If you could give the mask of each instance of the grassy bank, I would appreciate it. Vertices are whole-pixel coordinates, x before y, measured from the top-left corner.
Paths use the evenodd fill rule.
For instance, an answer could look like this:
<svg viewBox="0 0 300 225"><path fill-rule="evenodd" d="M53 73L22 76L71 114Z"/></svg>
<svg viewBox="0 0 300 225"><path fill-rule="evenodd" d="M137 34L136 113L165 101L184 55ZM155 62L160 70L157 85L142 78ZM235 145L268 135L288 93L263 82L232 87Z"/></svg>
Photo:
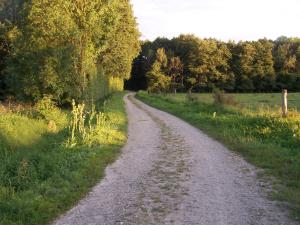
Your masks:
<svg viewBox="0 0 300 225"><path fill-rule="evenodd" d="M264 169L266 173L277 177L280 182L278 186L278 192L273 193L277 199L289 202L296 218L300 219L300 115L296 112L291 113L289 118L282 119L277 109L279 105L272 106L272 101L260 94L256 95L251 98L251 95L239 95L235 96L238 102L241 98L248 102L248 106L243 106L241 101L237 106L225 106L213 104L212 98L208 95L199 95L197 101L187 101L183 94L161 96L163 95L149 95L144 92L139 92L137 97L150 105L175 115L187 121L223 143L231 149L240 153L250 162L259 167ZM270 101L269 106L260 108L259 101L264 99L264 104ZM295 98L299 98L299 94L295 94ZM273 99L271 94L269 98ZM280 95L273 95L278 97Z"/></svg>
<svg viewBox="0 0 300 225"><path fill-rule="evenodd" d="M102 112L97 120L90 120L91 124L86 123L86 127L93 126L93 136L90 135L89 144L82 143L70 146L67 142L70 138L70 129L71 113L58 110L36 112L36 110L29 109L12 112L8 110L3 110L0 114L0 225L21 225L46 224L68 209L87 193L90 189L104 174L105 167L114 161L118 155L121 147L126 142L126 118L123 101L124 93L116 93L104 102L95 105L97 109Z"/></svg>

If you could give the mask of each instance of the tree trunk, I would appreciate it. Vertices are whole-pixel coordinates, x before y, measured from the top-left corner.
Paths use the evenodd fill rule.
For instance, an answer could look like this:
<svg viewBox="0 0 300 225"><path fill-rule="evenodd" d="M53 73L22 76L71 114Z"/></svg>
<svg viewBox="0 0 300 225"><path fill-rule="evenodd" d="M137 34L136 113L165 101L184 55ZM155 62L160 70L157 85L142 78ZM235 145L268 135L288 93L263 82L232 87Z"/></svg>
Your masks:
<svg viewBox="0 0 300 225"><path fill-rule="evenodd" d="M85 53L86 41L85 35L84 34L81 38L81 42L80 55L80 75L82 78L82 89L84 93L86 86L86 74L84 66L85 57Z"/></svg>
<svg viewBox="0 0 300 225"><path fill-rule="evenodd" d="M191 100L192 100L192 91L193 87L190 87L188 90L188 99Z"/></svg>
<svg viewBox="0 0 300 225"><path fill-rule="evenodd" d="M176 83L176 76L173 76L173 86L174 94L178 93L177 92Z"/></svg>

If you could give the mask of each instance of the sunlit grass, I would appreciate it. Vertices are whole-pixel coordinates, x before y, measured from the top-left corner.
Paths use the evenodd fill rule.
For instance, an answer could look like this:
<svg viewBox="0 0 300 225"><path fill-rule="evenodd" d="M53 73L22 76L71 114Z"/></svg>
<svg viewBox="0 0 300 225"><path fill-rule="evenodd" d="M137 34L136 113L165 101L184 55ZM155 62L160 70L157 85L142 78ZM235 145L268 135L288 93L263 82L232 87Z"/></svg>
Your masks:
<svg viewBox="0 0 300 225"><path fill-rule="evenodd" d="M97 108L101 110L106 116L106 120L103 127L95 127L95 135L91 137L93 143L98 143L91 146L82 143L72 148L68 147L66 143L70 135L69 130L69 123L62 124L63 113L66 118L70 118L70 112L55 111L51 110L45 113L46 117L51 114L51 120L54 119L53 114L58 113L61 115L56 123L60 124L57 128L56 132L49 131L49 123L48 119L25 115L21 112L5 112L4 109L0 115L0 225L21 225L46 224L68 209L88 192L91 187L104 175L104 170L108 164L113 162L119 154L119 150L126 140L126 127L127 123L123 100L124 93L118 93L107 99L104 108L102 103L97 104Z"/></svg>

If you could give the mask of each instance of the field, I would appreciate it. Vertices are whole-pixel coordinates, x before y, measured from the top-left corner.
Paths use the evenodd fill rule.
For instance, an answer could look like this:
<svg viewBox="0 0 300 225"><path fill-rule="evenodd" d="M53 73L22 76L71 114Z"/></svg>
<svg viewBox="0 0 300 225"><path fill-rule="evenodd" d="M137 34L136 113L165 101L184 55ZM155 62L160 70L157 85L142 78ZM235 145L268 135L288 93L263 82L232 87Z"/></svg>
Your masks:
<svg viewBox="0 0 300 225"><path fill-rule="evenodd" d="M269 109L273 111L276 110L280 110L281 105L281 93L263 93L259 94L251 93L247 93L243 94L224 94L228 96L233 96L234 98L241 107L252 110ZM289 108L293 110L296 109L300 112L300 93L288 93L288 100ZM194 94L200 102L211 104L214 102L212 94L204 93L206 94ZM186 101L186 94L171 94L167 96L167 97L178 102L182 102Z"/></svg>
<svg viewBox="0 0 300 225"><path fill-rule="evenodd" d="M300 109L300 93L289 94L289 104L291 111L288 118L282 118L280 110L281 98L281 94L231 94L233 101L230 105L215 103L211 94L199 94L194 96L195 101L188 101L185 94L154 95L150 95L144 92L139 92L137 97L148 104L175 115L183 119L202 130L214 138L225 144L228 148L237 152L244 156L248 161L257 166L264 169L263 176L270 175L276 179L271 179L274 186L274 190L271 194L275 199L287 202L293 213L296 218L300 219L300 114L296 111Z"/></svg>
<svg viewBox="0 0 300 225"><path fill-rule="evenodd" d="M68 209L86 194L90 189L103 175L106 166L114 161L118 155L119 150L126 140L126 117L122 98L125 93L116 93L104 102L96 103L97 115L97 121L90 115L84 126L84 140L74 128L74 136L72 140L72 124L74 120L70 111L62 111L57 108L50 108L46 100L38 106L12 110L7 107L1 107L0 120L0 225L7 225L46 224Z"/></svg>

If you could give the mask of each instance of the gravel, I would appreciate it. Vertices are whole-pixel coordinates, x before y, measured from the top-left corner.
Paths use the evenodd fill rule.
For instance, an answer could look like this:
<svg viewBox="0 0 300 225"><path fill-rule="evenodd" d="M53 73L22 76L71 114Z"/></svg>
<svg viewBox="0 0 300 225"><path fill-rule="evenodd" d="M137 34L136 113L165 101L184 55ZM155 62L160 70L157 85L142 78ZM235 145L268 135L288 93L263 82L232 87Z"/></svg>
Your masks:
<svg viewBox="0 0 300 225"><path fill-rule="evenodd" d="M124 224L154 225L163 224L194 225L198 224L203 225L293 225L299 223L290 219L287 211L276 202L269 200L264 188L265 184L257 178L257 169L219 143L185 122L169 114L150 107L135 99L132 93L125 97L126 106L129 122L128 133L129 131L128 142L122 151L122 156L113 164L106 169L106 177L82 200L72 209L52 224L59 225L109 225Z"/></svg>

